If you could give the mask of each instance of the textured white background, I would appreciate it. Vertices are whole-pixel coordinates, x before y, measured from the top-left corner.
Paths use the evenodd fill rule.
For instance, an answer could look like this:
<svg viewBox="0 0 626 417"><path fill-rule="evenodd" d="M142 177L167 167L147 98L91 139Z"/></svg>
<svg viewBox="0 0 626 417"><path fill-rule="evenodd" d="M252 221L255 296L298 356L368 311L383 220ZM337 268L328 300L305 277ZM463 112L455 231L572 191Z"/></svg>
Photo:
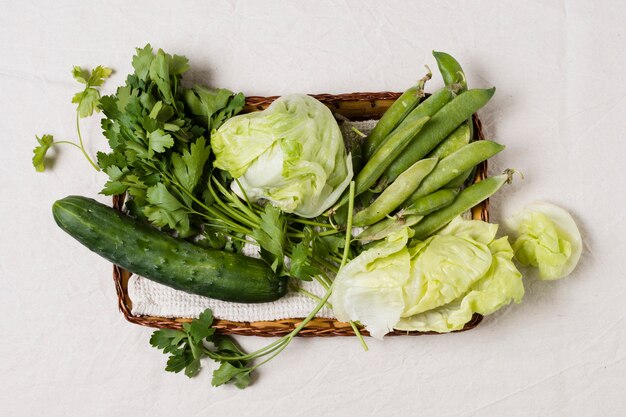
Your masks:
<svg viewBox="0 0 626 417"><path fill-rule="evenodd" d="M382 1L304 2L184 2L154 1L0 1L0 323L0 414L4 416L169 416L232 415L315 416L319 415L556 416L622 416L626 414L626 268L624 168L626 117L625 5L616 1L480 1L410 2ZM526 179L504 190L493 204L494 220L534 199L546 199L568 208L578 221L587 246L577 272L561 282L546 283L528 279L524 302L487 319L475 330L462 334L369 341L370 352L363 352L353 338L297 339L281 356L260 371L254 386L242 392L233 387L211 389L209 370L192 380L162 371L166 357L148 345L150 330L126 323L117 310L110 265L74 242L54 225L49 209L53 201L68 194L96 195L106 178L90 169L77 151L62 148L53 170L37 175L29 164L35 133L50 132L58 138L74 138L72 95L77 87L70 75L70 66L106 64L118 70L105 89L110 92L129 71L133 48L148 43L191 58L193 79L253 94L402 90L422 74L424 62L433 65L431 49L450 51L464 65L471 87L497 86L498 93L481 114L490 136L508 147L492 164L493 171L510 165L526 173ZM91 152L105 147L95 120L84 127ZM247 349L259 347L268 340L248 338L240 340ZM428 86L431 91L442 83L437 79Z"/></svg>

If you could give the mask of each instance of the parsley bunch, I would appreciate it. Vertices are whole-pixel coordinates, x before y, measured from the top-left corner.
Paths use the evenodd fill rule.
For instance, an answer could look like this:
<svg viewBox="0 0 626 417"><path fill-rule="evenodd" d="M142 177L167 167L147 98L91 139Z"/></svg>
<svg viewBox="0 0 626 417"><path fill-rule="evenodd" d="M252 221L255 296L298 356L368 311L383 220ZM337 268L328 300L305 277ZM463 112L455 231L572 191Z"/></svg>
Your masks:
<svg viewBox="0 0 626 417"><path fill-rule="evenodd" d="M134 72L127 77L125 86L118 88L115 95L102 97L100 104L106 117L102 122L103 130L111 148L111 153L98 153L98 164L110 177L101 193L108 195L128 193L132 198L127 205L133 216L146 219L156 226L176 231L180 237L187 237L198 233L202 220L197 217L198 207L204 208L207 214L220 221L219 227L229 218L219 211L211 209L212 199L210 195L196 192L199 188L205 189L211 178L210 149L210 132L244 108L244 96L225 89L210 89L199 86L188 89L182 88L182 76L189 67L186 57L167 54L160 49L156 53L148 45L138 50L132 61Z"/></svg>

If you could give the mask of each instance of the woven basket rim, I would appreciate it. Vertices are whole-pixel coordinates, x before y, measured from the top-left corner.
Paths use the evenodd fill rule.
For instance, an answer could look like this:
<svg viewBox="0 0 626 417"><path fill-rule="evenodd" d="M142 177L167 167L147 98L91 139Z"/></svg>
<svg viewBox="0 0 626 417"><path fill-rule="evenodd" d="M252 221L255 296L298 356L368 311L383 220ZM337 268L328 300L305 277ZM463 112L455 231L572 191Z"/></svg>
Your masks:
<svg viewBox="0 0 626 417"><path fill-rule="evenodd" d="M336 94L310 94L333 110L339 112L344 106L355 104L347 117L354 120L371 119L378 118L391 103L399 97L402 93L385 91L386 92L360 92ZM117 265L113 265L113 278L118 298L118 307L127 321L139 325L156 328L181 329L183 323L192 321L187 318L174 318L138 315L132 315L132 301L129 296L127 284L130 273ZM276 337L289 334L304 318L290 318L270 321L250 322L238 322L220 319L215 319L214 324L217 333L267 337ZM301 330L298 336L307 337L354 336L354 331L349 324L332 319L316 317ZM259 111L270 105L278 96L248 96L243 112ZM472 218L489 221L489 201L486 200L471 209ZM477 326L484 317L479 314L474 314L470 321L458 332L469 330ZM487 161L478 166L474 181L480 181L487 176ZM484 140L481 122L475 113L473 119L477 140ZM416 335L440 334L436 332L402 331L395 330L387 335ZM113 207L122 211L125 196L113 196ZM363 335L369 335L367 331L360 329Z"/></svg>

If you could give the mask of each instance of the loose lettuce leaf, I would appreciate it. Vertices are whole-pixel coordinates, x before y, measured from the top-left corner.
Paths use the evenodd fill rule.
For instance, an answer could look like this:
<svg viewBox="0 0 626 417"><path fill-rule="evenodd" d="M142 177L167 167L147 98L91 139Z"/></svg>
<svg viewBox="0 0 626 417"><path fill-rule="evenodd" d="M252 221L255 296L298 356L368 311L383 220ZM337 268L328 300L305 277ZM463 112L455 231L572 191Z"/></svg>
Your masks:
<svg viewBox="0 0 626 417"><path fill-rule="evenodd" d="M505 223L510 230L511 236L515 239L513 246L515 257L522 265L537 267L539 271L539 278L546 280L553 280L561 278L569 274L575 267L580 257L582 250L582 242L580 233L571 215L561 208L547 202L536 202L528 206L508 219Z"/></svg>
<svg viewBox="0 0 626 417"><path fill-rule="evenodd" d="M488 244L488 248L492 255L492 263L487 273L471 285L468 292L449 303L413 316L402 318L394 327L399 330L408 330L446 332L462 329L466 323L470 321L474 313L488 315L507 305L512 301L519 303L524 296L524 289L520 273L512 262L513 251L505 236Z"/></svg>
<svg viewBox="0 0 626 417"><path fill-rule="evenodd" d="M480 221L464 220L459 216L440 232L424 241L415 241L408 245L410 228L406 228L389 236L386 240L365 251L348 263L337 275L332 300L334 311L338 319L360 321L373 336L380 338L392 329L446 332L461 329L472 317L474 313L489 314L513 301L519 302L524 293L521 275L512 262L513 251L506 237L494 240L499 226Z"/></svg>
<svg viewBox="0 0 626 417"><path fill-rule="evenodd" d="M307 95L289 95L277 99L266 111L250 113L234 117L225 122L212 136L212 146L216 157L215 166L228 172L239 181L231 183L231 187L241 198L245 196L254 201L265 199L286 212L309 218L316 217L332 205L348 186L353 174L351 159L346 153L341 132L330 110L320 102Z"/></svg>
<svg viewBox="0 0 626 417"><path fill-rule="evenodd" d="M409 276L410 264L410 256L406 246L409 238L409 228L405 228L392 234L374 247L363 252L341 269L335 279L331 301L336 318L341 321L360 321L374 338L381 338L392 329L399 319L404 308L403 288Z"/></svg>

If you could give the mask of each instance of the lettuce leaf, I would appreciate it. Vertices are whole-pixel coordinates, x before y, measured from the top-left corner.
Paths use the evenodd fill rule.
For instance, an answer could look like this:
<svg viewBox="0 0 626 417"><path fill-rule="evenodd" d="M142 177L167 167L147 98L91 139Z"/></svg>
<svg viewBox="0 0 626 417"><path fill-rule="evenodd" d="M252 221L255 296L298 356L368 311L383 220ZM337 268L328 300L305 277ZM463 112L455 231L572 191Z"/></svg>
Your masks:
<svg viewBox="0 0 626 417"><path fill-rule="evenodd" d="M513 301L520 302L525 292L520 273L512 262L513 250L506 237L496 239L498 225L475 220L465 220L459 216L441 231L425 240L409 242L411 228L406 228L391 235L371 249L365 251L347 264L337 275L331 301L337 318L343 321L360 321L373 336L379 338L393 329L446 332L460 329L472 319L473 313L490 314Z"/></svg>
<svg viewBox="0 0 626 417"><path fill-rule="evenodd" d="M524 289L520 273L512 262L513 252L506 236L487 244L492 256L492 261L487 273L471 285L468 292L449 303L427 311L408 317L403 317L394 327L399 330L409 330L447 332L462 329L466 323L470 321L474 313L488 315L507 305L512 301L519 303L524 296Z"/></svg>
<svg viewBox="0 0 626 417"><path fill-rule="evenodd" d="M381 338L393 328L400 318L405 306L403 288L409 276L410 266L410 256L407 247L410 229L406 228L392 234L372 248L363 252L340 270L334 281L333 290L330 301L337 319L341 321L359 321L366 326L372 337Z"/></svg>
<svg viewBox="0 0 626 417"><path fill-rule="evenodd" d="M515 257L522 265L537 267L539 271L539 278L546 280L555 280L570 274L575 267L580 257L582 250L582 240L578 229L571 215L561 208L552 204L544 202L535 202L509 218L505 223L511 235L515 239L513 246Z"/></svg>
<svg viewBox="0 0 626 417"><path fill-rule="evenodd" d="M231 188L242 198L246 196L253 201L265 199L286 212L309 218L316 217L334 204L348 186L353 174L351 158L346 153L340 129L330 110L319 101L309 96L295 94L282 97L274 101L266 110L237 116L226 121L212 136L212 145L216 158L214 166L227 171L239 181L233 181Z"/></svg>

